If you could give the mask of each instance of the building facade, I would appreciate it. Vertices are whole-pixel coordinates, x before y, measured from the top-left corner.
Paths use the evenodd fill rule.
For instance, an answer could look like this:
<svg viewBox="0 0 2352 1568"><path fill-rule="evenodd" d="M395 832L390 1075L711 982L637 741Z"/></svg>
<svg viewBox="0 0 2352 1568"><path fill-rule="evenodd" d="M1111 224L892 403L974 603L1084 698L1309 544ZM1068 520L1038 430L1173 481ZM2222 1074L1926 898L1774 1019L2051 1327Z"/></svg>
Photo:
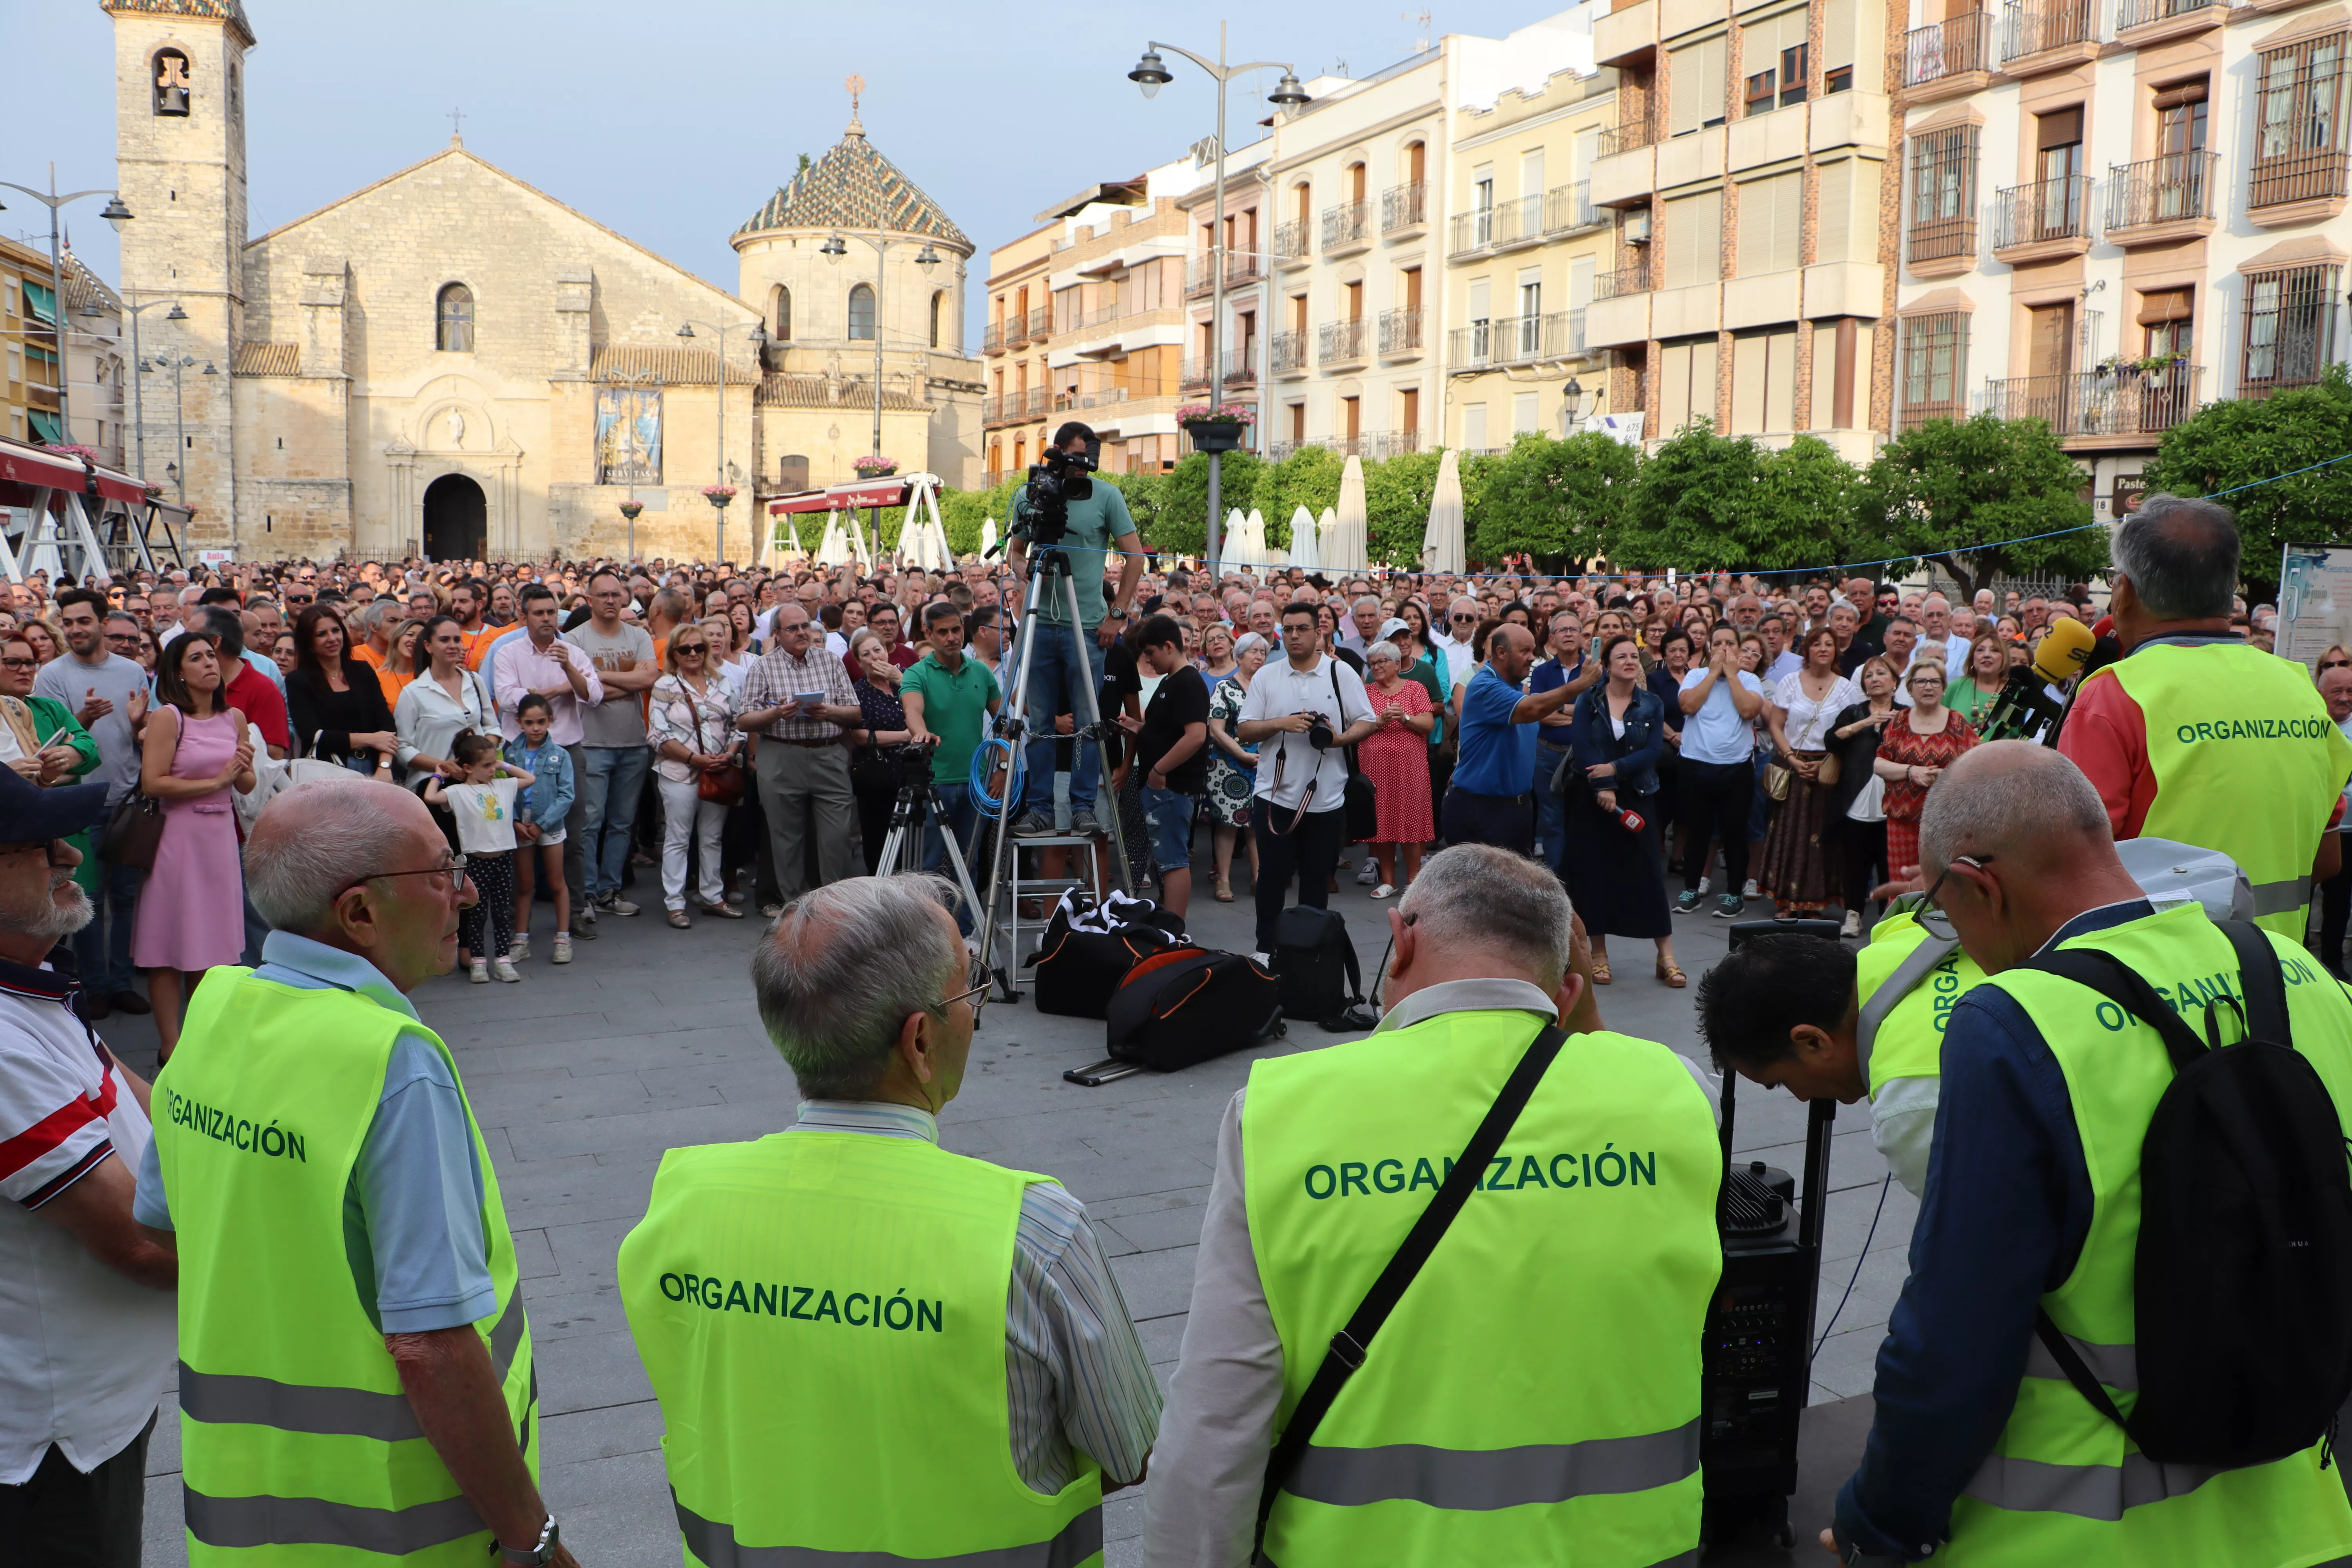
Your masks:
<svg viewBox="0 0 2352 1568"><path fill-rule="evenodd" d="M962 484L977 477L979 371L959 345L966 240L932 201L871 148L855 118L843 140L775 194L735 236L740 295L704 281L452 142L438 153L255 239L247 236L244 67L256 40L236 0L108 0L116 37L119 184L134 217L123 229L122 277L134 300L176 299L185 321L150 324L150 357L210 366L183 374L175 404L149 375L142 431L152 480L167 445L194 512L189 542L257 555L575 556L619 550L630 533L619 504L644 505L634 536L646 553L751 559L760 496L851 478L850 462L869 451L878 386L887 456ZM701 491L719 484L738 490L731 509L714 508ZM865 234L890 242L878 266Z"/></svg>

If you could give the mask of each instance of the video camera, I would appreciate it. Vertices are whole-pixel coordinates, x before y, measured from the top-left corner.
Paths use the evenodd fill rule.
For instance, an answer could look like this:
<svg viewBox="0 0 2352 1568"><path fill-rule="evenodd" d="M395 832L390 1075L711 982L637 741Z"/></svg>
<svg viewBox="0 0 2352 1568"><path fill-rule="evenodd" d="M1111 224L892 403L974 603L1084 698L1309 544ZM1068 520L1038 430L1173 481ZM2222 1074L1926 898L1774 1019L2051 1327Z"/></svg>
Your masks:
<svg viewBox="0 0 2352 1568"><path fill-rule="evenodd" d="M1029 539L1037 549L1048 549L1059 544L1067 531L1069 501L1089 499L1093 482L1086 476L1099 469L1100 442L1089 439L1083 453L1072 454L1055 447L1045 450L1041 463L1028 467L1024 497L1029 517Z"/></svg>
<svg viewBox="0 0 2352 1568"><path fill-rule="evenodd" d="M937 743L936 740L927 743L903 742L885 749L885 754L896 768L900 787L928 788L934 781L932 753Z"/></svg>

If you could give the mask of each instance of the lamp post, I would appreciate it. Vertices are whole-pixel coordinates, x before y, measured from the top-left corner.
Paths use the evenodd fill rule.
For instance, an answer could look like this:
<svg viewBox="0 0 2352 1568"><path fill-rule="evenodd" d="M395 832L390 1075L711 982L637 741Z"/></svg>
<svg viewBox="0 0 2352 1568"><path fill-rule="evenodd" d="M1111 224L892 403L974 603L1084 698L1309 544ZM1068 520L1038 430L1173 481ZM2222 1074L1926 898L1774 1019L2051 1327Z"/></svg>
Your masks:
<svg viewBox="0 0 2352 1568"><path fill-rule="evenodd" d="M717 486L726 486L728 479L724 455L725 341L727 333L739 324L684 321L675 335L688 342L696 337L695 328L698 324L714 331L719 337L717 381L718 412L717 457ZM711 497L716 515L713 566L715 571L723 563L724 498ZM755 351L768 341L764 324L756 320L748 324L748 336Z"/></svg>
<svg viewBox="0 0 2352 1568"><path fill-rule="evenodd" d="M873 384L872 455L881 456L884 297L887 269L884 264L888 251L897 245L919 242L917 237L835 230L818 250L835 266L847 254L845 237L856 237L875 250L877 257L874 318L875 361ZM927 240L913 260L928 273L944 261ZM869 509L877 556L879 552L879 510L877 506Z"/></svg>
<svg viewBox="0 0 2352 1568"><path fill-rule="evenodd" d="M1159 51L1167 48L1193 62L1212 76L1217 84L1213 212L1210 259L1213 269L1209 369L1209 405L1216 407L1222 394L1224 312L1225 250L1223 242L1225 216L1225 138L1227 83L1234 77L1252 70L1278 68L1284 74L1265 101L1286 108L1309 101L1291 66L1282 61L1226 65L1226 25L1221 21L1218 57L1215 62L1179 47L1150 40L1137 66L1127 74L1150 100L1173 78ZM1205 564L1213 584L1217 580L1222 543L1220 523L1222 453L1211 450L1208 457Z"/></svg>
<svg viewBox="0 0 2352 1568"><path fill-rule="evenodd" d="M184 457L185 445L183 417L182 371L198 363L192 357L182 354L166 358L157 362L141 362L139 368L142 373L168 366L173 374L174 400L175 451L174 462L167 466L166 474L174 479L177 502L184 509L184 466L179 459ZM215 363L206 361L202 374L207 376L218 375Z"/></svg>
<svg viewBox="0 0 2352 1568"><path fill-rule="evenodd" d="M163 319L167 321L184 321L189 319L176 300L153 301L135 306L125 304L124 308L131 320L134 366L142 372L146 367L139 344L139 314L148 309L169 305L169 313ZM137 475L143 483L147 478L144 468L143 384L135 374L132 379Z"/></svg>
<svg viewBox="0 0 2352 1568"><path fill-rule="evenodd" d="M1580 380L1572 376L1564 389L1562 411L1563 437L1574 434L1582 427L1587 394Z"/></svg>
<svg viewBox="0 0 2352 1568"><path fill-rule="evenodd" d="M58 409L60 431L66 444L72 444L65 358L65 325L58 212L63 205L82 198L102 195L110 198L100 215L120 233L123 224L134 216L112 188L96 188L61 195L57 191L54 162L50 163L47 193L11 182L0 181L0 185L21 193L47 206L51 216L49 243L53 296L51 305L58 361Z"/></svg>

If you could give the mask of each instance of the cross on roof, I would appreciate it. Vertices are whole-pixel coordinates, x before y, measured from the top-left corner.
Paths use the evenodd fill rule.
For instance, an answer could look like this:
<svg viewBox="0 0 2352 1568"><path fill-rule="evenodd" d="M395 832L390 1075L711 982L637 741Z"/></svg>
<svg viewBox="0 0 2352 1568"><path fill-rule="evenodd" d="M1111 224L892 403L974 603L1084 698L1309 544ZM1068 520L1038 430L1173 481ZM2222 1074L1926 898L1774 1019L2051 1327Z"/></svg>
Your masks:
<svg viewBox="0 0 2352 1568"><path fill-rule="evenodd" d="M852 99L851 129L860 129L859 102L862 92L866 83L862 75L853 73L845 79L845 86Z"/></svg>
<svg viewBox="0 0 2352 1568"><path fill-rule="evenodd" d="M461 109L453 108L448 116L452 121L453 131L452 138L453 143L462 143L461 121L465 117Z"/></svg>

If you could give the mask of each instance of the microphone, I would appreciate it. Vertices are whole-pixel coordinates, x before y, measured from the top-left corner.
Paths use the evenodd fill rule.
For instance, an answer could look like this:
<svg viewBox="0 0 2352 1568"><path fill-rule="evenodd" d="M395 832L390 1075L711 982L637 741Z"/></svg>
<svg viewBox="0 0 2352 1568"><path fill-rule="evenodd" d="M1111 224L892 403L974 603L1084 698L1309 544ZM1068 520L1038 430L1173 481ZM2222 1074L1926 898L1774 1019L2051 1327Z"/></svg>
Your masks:
<svg viewBox="0 0 2352 1568"><path fill-rule="evenodd" d="M2053 623L2027 668L2011 672L1993 707L1986 714L1980 733L1986 741L2036 738L2050 742L2063 711L2041 689L2043 684L2060 686L2074 679L2092 655L2097 642L2091 629L2076 619L2064 618Z"/></svg>
<svg viewBox="0 0 2352 1568"><path fill-rule="evenodd" d="M2031 668L2049 684L2063 685L2083 671L2099 641L2094 629L2069 616L2052 623L2033 658Z"/></svg>

